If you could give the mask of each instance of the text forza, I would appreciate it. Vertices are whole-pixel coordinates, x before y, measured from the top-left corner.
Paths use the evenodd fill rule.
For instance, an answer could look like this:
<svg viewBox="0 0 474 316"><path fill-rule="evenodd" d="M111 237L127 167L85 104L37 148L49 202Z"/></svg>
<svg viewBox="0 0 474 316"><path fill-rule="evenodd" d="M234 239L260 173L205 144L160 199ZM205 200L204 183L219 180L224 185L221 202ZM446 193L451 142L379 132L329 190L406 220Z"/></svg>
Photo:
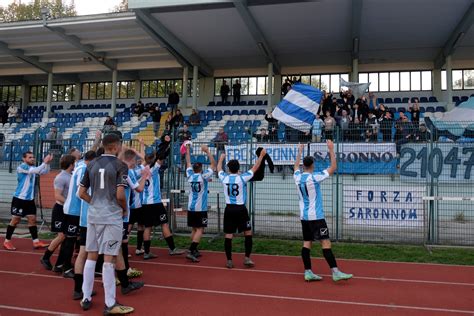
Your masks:
<svg viewBox="0 0 474 316"><path fill-rule="evenodd" d="M379 153L375 152L352 152L346 153L338 152L337 157L340 162L371 162L369 163L376 162L383 162L387 163L392 161L394 159L394 155L392 153L388 152ZM313 157L318 161L325 161L330 160L329 153L323 152L314 152Z"/></svg>

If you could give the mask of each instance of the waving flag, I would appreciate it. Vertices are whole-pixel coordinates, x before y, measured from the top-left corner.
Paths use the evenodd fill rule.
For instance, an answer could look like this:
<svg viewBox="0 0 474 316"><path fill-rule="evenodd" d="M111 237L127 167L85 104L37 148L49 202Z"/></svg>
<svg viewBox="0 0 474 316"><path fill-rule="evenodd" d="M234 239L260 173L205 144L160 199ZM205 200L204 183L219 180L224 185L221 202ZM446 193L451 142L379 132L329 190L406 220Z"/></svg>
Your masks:
<svg viewBox="0 0 474 316"><path fill-rule="evenodd" d="M321 91L309 85L300 83L296 83L277 106L272 113L273 117L283 123L295 129L305 132L310 131L318 110L322 95Z"/></svg>

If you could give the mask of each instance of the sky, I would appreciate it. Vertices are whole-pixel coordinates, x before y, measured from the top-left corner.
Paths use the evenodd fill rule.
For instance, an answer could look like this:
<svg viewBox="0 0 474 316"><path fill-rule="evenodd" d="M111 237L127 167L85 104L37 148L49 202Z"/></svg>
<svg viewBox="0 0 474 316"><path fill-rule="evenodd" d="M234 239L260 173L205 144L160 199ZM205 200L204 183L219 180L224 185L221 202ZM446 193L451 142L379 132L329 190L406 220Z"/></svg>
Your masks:
<svg viewBox="0 0 474 316"><path fill-rule="evenodd" d="M114 7L120 3L120 0L74 0L75 5L78 15L83 15L103 13L107 13L111 11ZM0 6L6 6L15 1L13 0L0 0ZM23 3L28 3L32 1L27 0L21 0L22 4ZM65 0L69 3L73 0ZM19 2L20 0L15 0Z"/></svg>

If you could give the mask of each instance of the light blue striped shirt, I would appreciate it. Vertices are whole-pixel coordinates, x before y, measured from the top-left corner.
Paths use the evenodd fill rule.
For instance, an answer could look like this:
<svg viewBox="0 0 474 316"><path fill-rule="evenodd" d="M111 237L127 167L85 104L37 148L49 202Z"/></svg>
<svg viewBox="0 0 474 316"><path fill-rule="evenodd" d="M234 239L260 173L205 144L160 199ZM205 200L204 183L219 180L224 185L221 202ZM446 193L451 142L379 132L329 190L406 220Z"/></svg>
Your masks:
<svg viewBox="0 0 474 316"><path fill-rule="evenodd" d="M219 178L222 183L224 187L224 192L226 204L231 205L245 205L247 198L247 182L253 177L254 173L250 170L242 174L228 174L223 171L219 171Z"/></svg>
<svg viewBox="0 0 474 316"><path fill-rule="evenodd" d="M159 173L160 165L156 163L151 169L150 167L151 174L150 178L146 180L144 189L143 193L143 197L142 204L145 205L157 204L162 202L161 198L160 181L160 177Z"/></svg>
<svg viewBox="0 0 474 316"><path fill-rule="evenodd" d="M190 189L188 205L188 211L194 212L207 211L208 207L208 183L213 174L213 170L210 168L202 173L194 173L192 168L188 168L186 171L188 182L190 185Z"/></svg>
<svg viewBox="0 0 474 316"><path fill-rule="evenodd" d="M35 194L35 189L34 191L36 175L41 175L45 174L49 172L50 168L49 164L42 163L40 166L36 167L31 166L25 163L23 163L18 166L17 171L17 177L18 183L14 196L19 199L26 200L34 200Z"/></svg>
<svg viewBox="0 0 474 316"><path fill-rule="evenodd" d="M307 172L302 173L298 169L294 174L294 180L298 189L299 197L300 215L300 219L305 221L325 219L324 215L323 204L320 186L320 183L329 177L329 174L326 169L322 172L307 173Z"/></svg>

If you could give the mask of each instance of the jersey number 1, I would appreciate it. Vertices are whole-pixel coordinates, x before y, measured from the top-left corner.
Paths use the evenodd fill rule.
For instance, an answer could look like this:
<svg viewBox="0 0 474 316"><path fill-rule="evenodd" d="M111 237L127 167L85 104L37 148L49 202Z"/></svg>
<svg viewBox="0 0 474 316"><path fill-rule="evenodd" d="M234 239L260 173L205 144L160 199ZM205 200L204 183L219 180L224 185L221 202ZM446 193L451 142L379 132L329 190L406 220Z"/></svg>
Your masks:
<svg viewBox="0 0 474 316"><path fill-rule="evenodd" d="M100 178L100 189L104 189L105 187L105 170L104 168L100 168L99 170Z"/></svg>

